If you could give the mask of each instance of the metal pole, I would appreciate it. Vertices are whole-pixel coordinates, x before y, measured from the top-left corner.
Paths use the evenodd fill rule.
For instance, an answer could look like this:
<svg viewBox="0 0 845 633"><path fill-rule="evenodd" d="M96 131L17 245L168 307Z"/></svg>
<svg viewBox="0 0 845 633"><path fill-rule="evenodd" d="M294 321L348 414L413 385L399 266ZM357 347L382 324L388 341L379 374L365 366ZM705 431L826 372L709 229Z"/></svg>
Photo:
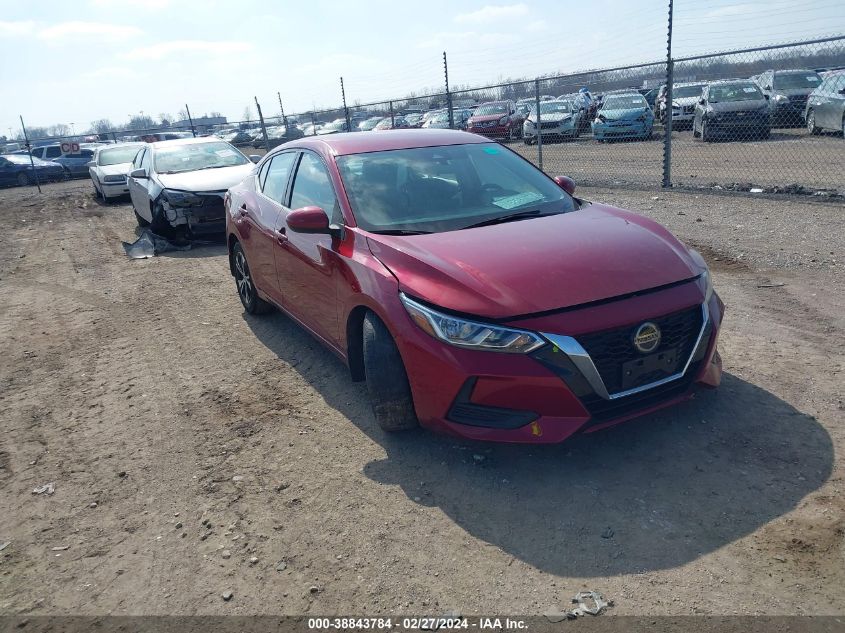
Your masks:
<svg viewBox="0 0 845 633"><path fill-rule="evenodd" d="M662 188L669 188L672 186L671 173L671 155L672 143L671 139L672 129L672 117L673 70L672 49L671 51L672 37L673 15L673 0L669 0L668 26L667 39L667 55L665 107L664 138L663 173Z"/></svg>
<svg viewBox="0 0 845 633"><path fill-rule="evenodd" d="M38 176L37 171L35 168L34 161L33 157L31 153L31 148L25 126L21 115L19 115L24 136L25 142L25 146L27 149L30 159L32 169L33 173L39 193L42 193Z"/></svg>
<svg viewBox="0 0 845 633"><path fill-rule="evenodd" d="M340 77L340 83L342 95L343 105L345 115L346 125L346 131L351 133L351 129L350 118L349 113L346 101L343 77Z"/></svg>
<svg viewBox="0 0 845 633"><path fill-rule="evenodd" d="M448 72L447 55L445 50L443 53L443 58L445 81L446 95L448 112L449 128L454 130L454 118L452 100L449 85Z"/></svg>
<svg viewBox="0 0 845 633"><path fill-rule="evenodd" d="M538 77L535 81L535 105L537 116L536 128L537 136L538 160L538 165L541 170L543 169L542 139L541 126L540 101L540 82Z"/></svg>
<svg viewBox="0 0 845 633"><path fill-rule="evenodd" d="M311 112L312 130L312 135L316 135L316 122L314 113L315 115L313 107Z"/></svg>
<svg viewBox="0 0 845 633"><path fill-rule="evenodd" d="M277 96L279 101L280 109L282 118L282 122L286 129L287 129L287 121L282 102L280 94L280 92L277 92Z"/></svg>
<svg viewBox="0 0 845 633"><path fill-rule="evenodd" d="M256 95L255 101L260 122L265 148L268 153L270 150L269 141L266 130L262 112L261 107L258 101Z"/></svg>
<svg viewBox="0 0 845 633"><path fill-rule="evenodd" d="M190 111L187 103L186 102L185 106L191 128L192 133L195 138L197 136Z"/></svg>
<svg viewBox="0 0 845 633"><path fill-rule="evenodd" d="M389 101L389 109L391 121L391 128L392 130L395 126L395 118L393 105L393 101Z"/></svg>

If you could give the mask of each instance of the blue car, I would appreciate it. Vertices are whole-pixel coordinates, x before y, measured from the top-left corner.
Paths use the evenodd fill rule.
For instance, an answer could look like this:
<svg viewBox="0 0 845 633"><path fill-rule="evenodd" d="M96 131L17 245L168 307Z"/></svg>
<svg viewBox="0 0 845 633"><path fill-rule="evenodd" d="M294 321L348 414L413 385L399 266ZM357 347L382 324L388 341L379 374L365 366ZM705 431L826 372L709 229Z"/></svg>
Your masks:
<svg viewBox="0 0 845 633"><path fill-rule="evenodd" d="M78 154L64 154L52 160L56 163L60 164L65 170L66 177L88 177L89 173L88 167L90 162L94 160L94 150L89 148L82 148Z"/></svg>
<svg viewBox="0 0 845 633"><path fill-rule="evenodd" d="M0 155L0 185L18 185L23 186L34 183L36 173L40 182L63 179L65 172L62 166L50 161L46 161L24 154Z"/></svg>
<svg viewBox="0 0 845 633"><path fill-rule="evenodd" d="M645 98L639 93L634 92L619 94L606 94L601 106L592 125L593 136L600 142L617 138L647 139L651 137L654 123L654 115Z"/></svg>

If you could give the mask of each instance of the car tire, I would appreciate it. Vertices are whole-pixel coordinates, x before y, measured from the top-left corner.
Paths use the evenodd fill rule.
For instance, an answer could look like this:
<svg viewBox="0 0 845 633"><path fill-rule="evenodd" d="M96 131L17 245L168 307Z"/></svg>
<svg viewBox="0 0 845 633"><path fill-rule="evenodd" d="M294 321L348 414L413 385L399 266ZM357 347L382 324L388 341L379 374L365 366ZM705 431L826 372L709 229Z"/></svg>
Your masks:
<svg viewBox="0 0 845 633"><path fill-rule="evenodd" d="M363 361L368 392L375 419L382 429L389 432L394 432L415 429L419 424L414 410L412 397L405 367L393 338L387 328L379 318L372 313L368 313L363 320Z"/></svg>
<svg viewBox="0 0 845 633"><path fill-rule="evenodd" d="M247 313L255 315L266 314L272 310L272 306L258 296L257 290L253 281L251 275L244 250L239 242L235 242L232 251L233 272L235 277L236 287L239 297L244 308Z"/></svg>
<svg viewBox="0 0 845 633"><path fill-rule="evenodd" d="M532 139L524 136L523 137L524 144L529 146L532 145Z"/></svg>
<svg viewBox="0 0 845 633"><path fill-rule="evenodd" d="M700 134L697 129L694 121L693 120L692 129L692 134L693 138L699 138Z"/></svg>
<svg viewBox="0 0 845 633"><path fill-rule="evenodd" d="M28 173L24 172L20 172L17 177L17 182L19 186L26 186L30 184L30 179Z"/></svg>
<svg viewBox="0 0 845 633"><path fill-rule="evenodd" d="M815 115L812 109L808 111L807 117L806 124L808 132L812 135L818 135L821 133L821 129L815 125Z"/></svg>

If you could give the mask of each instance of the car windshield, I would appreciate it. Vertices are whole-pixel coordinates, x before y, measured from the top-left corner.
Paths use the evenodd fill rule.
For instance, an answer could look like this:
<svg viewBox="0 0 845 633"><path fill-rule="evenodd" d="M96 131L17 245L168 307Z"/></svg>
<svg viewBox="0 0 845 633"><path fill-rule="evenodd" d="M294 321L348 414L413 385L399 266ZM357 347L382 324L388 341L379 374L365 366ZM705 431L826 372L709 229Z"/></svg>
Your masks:
<svg viewBox="0 0 845 633"><path fill-rule="evenodd" d="M339 131L345 128L345 120L337 120L323 127L322 130L333 131Z"/></svg>
<svg viewBox="0 0 845 633"><path fill-rule="evenodd" d="M607 110L622 109L644 108L648 107L646 102L642 95L637 94L635 95L628 95L608 96L604 98L602 108Z"/></svg>
<svg viewBox="0 0 845 633"><path fill-rule="evenodd" d="M155 170L159 173L176 173L206 169L229 167L245 164L249 162L245 156L229 144L222 142L187 143L183 144L166 145L156 148L154 156L155 162Z"/></svg>
<svg viewBox="0 0 845 633"><path fill-rule="evenodd" d="M101 150L98 155L98 164L101 166L106 166L127 163L131 163L134 159L139 150L140 145L132 145L134 146L118 147Z"/></svg>
<svg viewBox="0 0 845 633"><path fill-rule="evenodd" d="M775 74L773 81L773 88L781 90L798 89L815 89L821 82L821 77L812 71L807 71L799 73Z"/></svg>
<svg viewBox="0 0 845 633"><path fill-rule="evenodd" d="M683 86L673 87L673 98L685 98L696 97L702 94L703 84L699 85Z"/></svg>
<svg viewBox="0 0 845 633"><path fill-rule="evenodd" d="M755 84L744 83L742 84L730 84L711 86L708 97L709 101L713 103L749 100L759 100L763 98L761 91Z"/></svg>
<svg viewBox="0 0 845 633"><path fill-rule="evenodd" d="M381 119L369 119L364 121L359 124L359 129L364 130L368 130L373 128L379 123Z"/></svg>
<svg viewBox="0 0 845 633"><path fill-rule="evenodd" d="M478 107L475 111L475 115L485 116L483 115L508 114L508 108L506 104L502 103L489 103Z"/></svg>
<svg viewBox="0 0 845 633"><path fill-rule="evenodd" d="M547 101L545 102L541 102L540 107L540 114L553 113L572 113L572 106L570 102L566 101ZM532 107L532 112L535 110Z"/></svg>
<svg viewBox="0 0 845 633"><path fill-rule="evenodd" d="M513 152L493 142L372 152L338 157L337 162L358 226L366 230L376 232L439 232L457 230L479 223L522 212L550 214L572 211L577 207L575 201L543 173Z"/></svg>

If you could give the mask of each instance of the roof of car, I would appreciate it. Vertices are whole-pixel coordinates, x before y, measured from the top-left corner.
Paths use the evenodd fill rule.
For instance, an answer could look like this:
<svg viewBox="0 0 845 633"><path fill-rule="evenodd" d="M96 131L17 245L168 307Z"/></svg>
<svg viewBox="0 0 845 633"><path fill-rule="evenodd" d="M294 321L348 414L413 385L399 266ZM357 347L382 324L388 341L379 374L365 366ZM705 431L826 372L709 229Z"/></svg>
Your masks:
<svg viewBox="0 0 845 633"><path fill-rule="evenodd" d="M213 142L226 142L216 137L200 137L194 138L191 137L185 138L172 139L148 143L146 144L154 148L174 146L178 145L201 144Z"/></svg>
<svg viewBox="0 0 845 633"><path fill-rule="evenodd" d="M724 84L743 83L753 83L752 79L742 78L737 78L733 79L725 79L715 80L708 83L709 86Z"/></svg>
<svg viewBox="0 0 845 633"><path fill-rule="evenodd" d="M456 130L424 129L406 129L402 130L392 130L383 134L355 132L334 134L317 138L311 137L303 138L284 145L284 148L300 147L318 150L325 150L334 155L343 155L390 150L474 143L487 143L492 141L484 137Z"/></svg>

